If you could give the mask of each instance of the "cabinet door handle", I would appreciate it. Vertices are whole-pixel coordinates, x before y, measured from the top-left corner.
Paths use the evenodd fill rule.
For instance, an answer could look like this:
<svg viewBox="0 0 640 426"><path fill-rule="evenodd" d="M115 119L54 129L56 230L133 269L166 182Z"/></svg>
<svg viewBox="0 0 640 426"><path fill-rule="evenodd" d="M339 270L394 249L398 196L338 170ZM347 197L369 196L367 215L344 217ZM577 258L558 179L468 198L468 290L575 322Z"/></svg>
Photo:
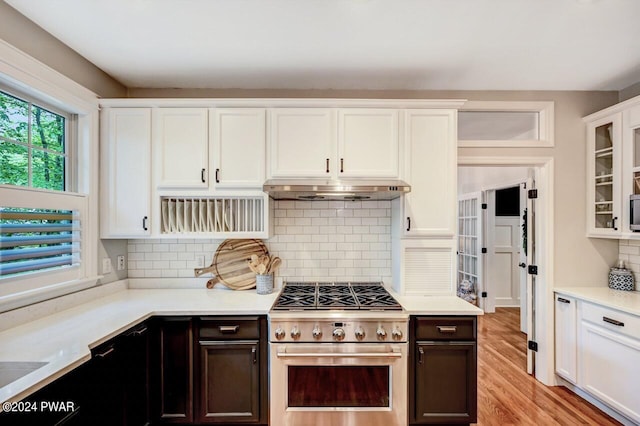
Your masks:
<svg viewBox="0 0 640 426"><path fill-rule="evenodd" d="M603 321L616 326L624 327L624 322L619 321L606 317L603 316Z"/></svg>
<svg viewBox="0 0 640 426"><path fill-rule="evenodd" d="M98 358L103 359L115 351L114 347L112 345L110 348L105 351L101 353L96 354L95 357Z"/></svg>
<svg viewBox="0 0 640 426"><path fill-rule="evenodd" d="M407 217L407 226L406 231L410 231L411 225L411 221L410 217Z"/></svg>
<svg viewBox="0 0 640 426"><path fill-rule="evenodd" d="M252 354L253 360L253 364L256 364L257 362L257 351L255 347L253 348L252 349Z"/></svg>
<svg viewBox="0 0 640 426"><path fill-rule="evenodd" d="M142 327L131 332L129 335L134 337L138 337L144 335L147 331L148 330L147 327Z"/></svg>
<svg viewBox="0 0 640 426"><path fill-rule="evenodd" d="M148 230L147 223L148 218L149 217L145 216L144 215L142 223L143 229L143 230L147 231Z"/></svg>
<svg viewBox="0 0 640 426"><path fill-rule="evenodd" d="M613 230L616 230L617 232L618 229L616 225L616 221L619 219L616 217L614 217L612 221L612 226Z"/></svg>
<svg viewBox="0 0 640 426"><path fill-rule="evenodd" d="M240 327L239 325L234 325L232 326L220 326L218 327L220 332L224 334L233 334L237 333Z"/></svg>
<svg viewBox="0 0 640 426"><path fill-rule="evenodd" d="M343 173L344 171L344 160L342 157L340 160L340 173Z"/></svg>
<svg viewBox="0 0 640 426"><path fill-rule="evenodd" d="M329 163L330 159L328 157L326 160L326 173L330 173Z"/></svg>
<svg viewBox="0 0 640 426"><path fill-rule="evenodd" d="M436 326L437 330L441 333L446 334L455 334L457 331L457 326Z"/></svg>
<svg viewBox="0 0 640 426"><path fill-rule="evenodd" d="M206 169L204 168L202 168L201 171L201 179L202 183L205 183L205 173Z"/></svg>
<svg viewBox="0 0 640 426"><path fill-rule="evenodd" d="M219 176L220 169L218 167L215 171L215 179L216 183L220 183Z"/></svg>
<svg viewBox="0 0 640 426"><path fill-rule="evenodd" d="M423 364L424 350L422 347L419 347L418 349L419 357L418 355L418 360L419 364Z"/></svg>
<svg viewBox="0 0 640 426"><path fill-rule="evenodd" d="M571 303L570 300L559 297L557 299L558 302L569 304Z"/></svg>

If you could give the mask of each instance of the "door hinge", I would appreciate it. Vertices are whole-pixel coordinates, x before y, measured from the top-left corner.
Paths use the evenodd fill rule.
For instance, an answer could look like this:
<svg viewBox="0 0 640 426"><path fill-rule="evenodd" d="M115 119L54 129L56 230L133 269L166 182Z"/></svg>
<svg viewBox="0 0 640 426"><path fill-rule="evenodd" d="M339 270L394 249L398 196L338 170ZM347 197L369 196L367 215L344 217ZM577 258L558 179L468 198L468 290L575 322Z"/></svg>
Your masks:
<svg viewBox="0 0 640 426"><path fill-rule="evenodd" d="M538 273L538 269L537 265L529 265L528 268L528 273L531 275L537 275Z"/></svg>
<svg viewBox="0 0 640 426"><path fill-rule="evenodd" d="M528 190L528 198L531 199L537 199L538 197L538 193L537 189L532 189Z"/></svg>
<svg viewBox="0 0 640 426"><path fill-rule="evenodd" d="M488 292L484 291L481 293L481 297L485 298L487 297L487 293Z"/></svg>
<svg viewBox="0 0 640 426"><path fill-rule="evenodd" d="M538 346L537 342L533 341L529 340L531 341L528 341L528 349L529 349L536 352L538 351Z"/></svg>
<svg viewBox="0 0 640 426"><path fill-rule="evenodd" d="M487 253L487 249L486 247L482 247L481 249L481 253L485 254Z"/></svg>
<svg viewBox="0 0 640 426"><path fill-rule="evenodd" d="M482 209L485 210L488 208L487 203L482 203L481 206Z"/></svg>

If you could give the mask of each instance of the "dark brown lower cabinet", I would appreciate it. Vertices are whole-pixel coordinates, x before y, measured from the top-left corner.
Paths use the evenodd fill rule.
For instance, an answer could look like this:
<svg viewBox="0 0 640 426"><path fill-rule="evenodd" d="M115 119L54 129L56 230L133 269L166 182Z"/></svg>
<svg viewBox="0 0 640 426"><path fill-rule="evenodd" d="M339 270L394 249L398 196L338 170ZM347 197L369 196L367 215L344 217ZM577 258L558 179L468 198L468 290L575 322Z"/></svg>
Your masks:
<svg viewBox="0 0 640 426"><path fill-rule="evenodd" d="M199 388L199 401L197 417L197 421L201 423L238 423L255 422L259 420L260 385L259 342L255 341L220 342L208 341L200 341L200 372L198 376Z"/></svg>
<svg viewBox="0 0 640 426"><path fill-rule="evenodd" d="M152 409L158 422L185 424L192 423L194 419L193 404L193 326L191 317L163 317L156 319L154 337L151 347L152 359L150 368Z"/></svg>
<svg viewBox="0 0 640 426"><path fill-rule="evenodd" d="M266 316L217 316L213 317L165 317L156 319L151 358L151 389L154 423L240 425L266 425L268 421L268 389Z"/></svg>
<svg viewBox="0 0 640 426"><path fill-rule="evenodd" d="M475 423L477 419L477 360L476 317L413 317L411 321L411 335L410 345L411 355L410 364L413 370L410 376L410 391L409 404L411 424L466 424Z"/></svg>

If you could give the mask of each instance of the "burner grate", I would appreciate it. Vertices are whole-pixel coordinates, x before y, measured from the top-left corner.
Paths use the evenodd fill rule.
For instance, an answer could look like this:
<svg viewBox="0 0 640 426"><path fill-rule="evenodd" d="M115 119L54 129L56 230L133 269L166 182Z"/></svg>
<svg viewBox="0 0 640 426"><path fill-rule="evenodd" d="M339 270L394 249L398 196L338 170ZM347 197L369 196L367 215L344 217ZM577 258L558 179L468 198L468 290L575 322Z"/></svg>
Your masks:
<svg viewBox="0 0 640 426"><path fill-rule="evenodd" d="M278 310L325 310L329 309L362 310L402 310L401 306L384 287L381 282L338 282L334 283L328 282L287 282L275 303L273 309Z"/></svg>

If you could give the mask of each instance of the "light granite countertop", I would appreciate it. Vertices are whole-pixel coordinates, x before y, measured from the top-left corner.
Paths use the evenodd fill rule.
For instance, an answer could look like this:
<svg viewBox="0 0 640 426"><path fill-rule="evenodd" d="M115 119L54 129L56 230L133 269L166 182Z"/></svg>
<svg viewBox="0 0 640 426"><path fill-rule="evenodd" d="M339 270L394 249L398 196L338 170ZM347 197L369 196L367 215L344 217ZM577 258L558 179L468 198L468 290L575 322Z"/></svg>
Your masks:
<svg viewBox="0 0 640 426"><path fill-rule="evenodd" d="M0 388L0 402L20 400L92 358L90 350L113 337L153 316L166 315L236 315L267 314L276 298L277 292L267 295L259 295L254 291L232 291L220 286L210 290L200 288L128 289L22 324L0 332L0 361L47 362L44 366ZM408 315L482 315L482 310L454 296L402 296L394 294Z"/></svg>
<svg viewBox="0 0 640 426"><path fill-rule="evenodd" d="M640 292L636 291L630 291L614 290L607 287L558 287L553 290L559 294L574 297L586 301L602 305L628 313L640 316Z"/></svg>
<svg viewBox="0 0 640 426"><path fill-rule="evenodd" d="M201 289L190 289L186 290L170 289L143 290L129 289L11 328L0 333L0 361L47 362L46 365L0 389L0 401L16 401L36 391L91 358L91 349L152 316L161 315L218 315L267 314L278 293L259 295L254 291L232 291L222 287L211 290Z"/></svg>

